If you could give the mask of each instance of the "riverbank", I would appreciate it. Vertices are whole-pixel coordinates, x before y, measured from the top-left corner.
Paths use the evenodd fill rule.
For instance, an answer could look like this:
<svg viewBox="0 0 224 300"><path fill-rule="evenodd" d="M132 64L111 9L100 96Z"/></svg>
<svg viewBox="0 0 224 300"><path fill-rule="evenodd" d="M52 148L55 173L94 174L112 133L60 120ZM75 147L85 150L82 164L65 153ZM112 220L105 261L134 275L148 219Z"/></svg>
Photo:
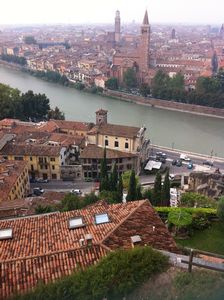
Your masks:
<svg viewBox="0 0 224 300"><path fill-rule="evenodd" d="M96 93L103 97L108 97L140 105L175 111L210 117L220 118L223 119L224 117L224 109L215 108L204 106L189 104L178 102L159 99L151 98L146 98L142 96L138 96L124 93L118 91L110 90L105 91L102 93L93 92L90 88L90 90L82 89L84 90L77 89L73 86L69 85L67 87L74 88L81 92L86 92L92 94ZM1 60L0 61L0 65L12 69L20 71L25 72L30 75L38 78L37 76L32 75L27 67L23 67L17 64L11 63ZM40 78L46 81L51 83L52 81L46 79ZM66 87L66 85L59 83L55 83L61 85Z"/></svg>
<svg viewBox="0 0 224 300"><path fill-rule="evenodd" d="M137 96L116 91L110 90L108 90L103 93L106 96L125 101L135 103L141 105L153 107L170 110L174 111L178 111L198 115L220 118L224 118L224 109L221 109L204 106L195 105L177 102L159 99L151 98L145 98L141 96Z"/></svg>
<svg viewBox="0 0 224 300"><path fill-rule="evenodd" d="M13 63L8 62L0 59L0 66L3 66L7 68L19 71L24 71L24 68L27 68L20 65Z"/></svg>

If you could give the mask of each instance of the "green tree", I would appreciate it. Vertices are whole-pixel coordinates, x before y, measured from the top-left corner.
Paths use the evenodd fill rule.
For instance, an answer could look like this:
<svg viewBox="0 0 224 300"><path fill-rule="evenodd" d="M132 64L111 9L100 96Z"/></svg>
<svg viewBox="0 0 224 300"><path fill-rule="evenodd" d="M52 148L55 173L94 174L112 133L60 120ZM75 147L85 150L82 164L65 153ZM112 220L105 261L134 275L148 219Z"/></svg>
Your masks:
<svg viewBox="0 0 224 300"><path fill-rule="evenodd" d="M128 68L126 72L124 74L124 79L123 79L125 84L128 88L132 88L137 86L137 77L136 72L134 68Z"/></svg>
<svg viewBox="0 0 224 300"><path fill-rule="evenodd" d="M139 200L143 199L143 197L142 193L141 186L139 183L136 188L136 199Z"/></svg>
<svg viewBox="0 0 224 300"><path fill-rule="evenodd" d="M131 175L132 171L127 171L122 174L123 186L124 189L127 190L129 185ZM135 177L136 181L136 185L140 184L139 183L139 176L136 175Z"/></svg>
<svg viewBox="0 0 224 300"><path fill-rule="evenodd" d="M218 200L217 214L218 218L223 222L224 222L224 197L221 197L219 201Z"/></svg>
<svg viewBox="0 0 224 300"><path fill-rule="evenodd" d="M173 210L169 212L168 217L168 221L176 226L176 233L177 235L178 231L181 227L190 225L192 222L192 215L184 210L182 209L176 209L178 210Z"/></svg>
<svg viewBox="0 0 224 300"><path fill-rule="evenodd" d="M153 204L157 206L161 205L161 193L162 189L161 180L161 173L159 172L157 172L155 179L154 185L153 198Z"/></svg>
<svg viewBox="0 0 224 300"><path fill-rule="evenodd" d="M65 116L63 112L61 112L59 108L56 105L55 109L50 109L48 113L48 119L63 120L65 120Z"/></svg>
<svg viewBox="0 0 224 300"><path fill-rule="evenodd" d="M161 202L162 206L170 206L170 186L169 171L167 171L165 177L164 182L162 187L161 198Z"/></svg>
<svg viewBox="0 0 224 300"><path fill-rule="evenodd" d="M118 196L120 203L123 199L123 181L122 176L119 176L118 191Z"/></svg>
<svg viewBox="0 0 224 300"><path fill-rule="evenodd" d="M49 109L50 111L49 100L45 94L34 94L33 91L29 90L29 91L23 94L22 94L21 98L23 109L23 113L26 119L34 118L38 120L40 120L44 118L47 118L48 114Z"/></svg>
<svg viewBox="0 0 224 300"><path fill-rule="evenodd" d="M181 206L188 207L193 207L216 208L217 204L215 203L217 202L212 199L204 195L198 193L192 192L186 192L181 195Z"/></svg>
<svg viewBox="0 0 224 300"><path fill-rule="evenodd" d="M117 185L118 181L118 177L117 166L115 162L112 169L112 172L110 178L110 190L113 191L117 191L118 186Z"/></svg>
<svg viewBox="0 0 224 300"><path fill-rule="evenodd" d="M126 199L127 201L131 201L136 200L137 193L136 188L137 188L135 175L135 171L133 169L131 172L130 181L129 179L128 193Z"/></svg>
<svg viewBox="0 0 224 300"><path fill-rule="evenodd" d="M143 191L143 199L147 199L151 202L153 198L153 190L151 189L147 189Z"/></svg>
<svg viewBox="0 0 224 300"><path fill-rule="evenodd" d="M146 83L142 83L140 86L140 92L142 96L147 97L147 95L151 94L150 93L150 86Z"/></svg>
<svg viewBox="0 0 224 300"><path fill-rule="evenodd" d="M44 206L40 204L35 208L35 213L37 214L41 214L48 213L52 212L56 210L57 209L49 205Z"/></svg>
<svg viewBox="0 0 224 300"><path fill-rule="evenodd" d="M108 191L110 190L110 186L108 178L107 165L106 152L106 148L104 148L104 156L102 160L101 160L100 177L100 186L99 190L102 191L104 190Z"/></svg>
<svg viewBox="0 0 224 300"><path fill-rule="evenodd" d="M167 92L169 85L170 78L169 77L166 73L161 70L158 70L158 71L154 77L152 81L152 93L153 97L165 99L167 94Z"/></svg>
<svg viewBox="0 0 224 300"><path fill-rule="evenodd" d="M118 82L117 78L113 77L111 78L109 78L105 83L105 87L112 90L117 90L118 88Z"/></svg>
<svg viewBox="0 0 224 300"><path fill-rule="evenodd" d="M62 199L61 204L61 211L69 211L79 209L81 208L81 203L80 198L76 195L69 193L70 194L66 194L64 198Z"/></svg>

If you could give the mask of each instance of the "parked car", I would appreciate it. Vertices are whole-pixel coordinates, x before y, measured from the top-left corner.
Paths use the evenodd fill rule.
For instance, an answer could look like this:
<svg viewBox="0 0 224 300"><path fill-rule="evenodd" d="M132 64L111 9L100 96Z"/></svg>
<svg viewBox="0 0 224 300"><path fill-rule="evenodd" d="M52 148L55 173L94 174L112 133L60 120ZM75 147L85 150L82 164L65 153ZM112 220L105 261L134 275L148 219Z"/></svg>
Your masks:
<svg viewBox="0 0 224 300"><path fill-rule="evenodd" d="M213 161L205 160L207 161L203 161L203 165L213 166Z"/></svg>
<svg viewBox="0 0 224 300"><path fill-rule="evenodd" d="M94 180L92 178L88 178L88 177L83 180L86 182L92 182Z"/></svg>
<svg viewBox="0 0 224 300"><path fill-rule="evenodd" d="M72 189L70 192L70 193L80 196L82 193L80 189Z"/></svg>
<svg viewBox="0 0 224 300"><path fill-rule="evenodd" d="M191 162L189 162L187 166L188 169L193 169L193 163Z"/></svg>
<svg viewBox="0 0 224 300"><path fill-rule="evenodd" d="M33 194L37 196L39 196L43 194L45 192L44 189L43 189L40 187L37 187L33 188Z"/></svg>
<svg viewBox="0 0 224 300"><path fill-rule="evenodd" d="M175 165L177 164L177 160L175 158L172 162L172 165L176 166Z"/></svg>
<svg viewBox="0 0 224 300"><path fill-rule="evenodd" d="M191 159L185 154L180 154L180 159L186 161L190 161Z"/></svg>
<svg viewBox="0 0 224 300"><path fill-rule="evenodd" d="M177 167L181 167L182 165L182 161L181 160L177 160L176 165Z"/></svg>
<svg viewBox="0 0 224 300"><path fill-rule="evenodd" d="M38 178L36 181L38 183L47 183L50 181L47 179Z"/></svg>

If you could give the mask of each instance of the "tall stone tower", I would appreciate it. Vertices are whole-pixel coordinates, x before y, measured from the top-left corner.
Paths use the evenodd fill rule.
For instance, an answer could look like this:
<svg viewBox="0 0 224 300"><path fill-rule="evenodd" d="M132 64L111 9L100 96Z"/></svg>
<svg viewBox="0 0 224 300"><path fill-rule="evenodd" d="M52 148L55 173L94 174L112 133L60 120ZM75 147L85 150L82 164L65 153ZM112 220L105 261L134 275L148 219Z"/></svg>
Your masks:
<svg viewBox="0 0 224 300"><path fill-rule="evenodd" d="M149 54L150 46L150 27L149 23L147 10L146 10L141 28L141 39L139 49L140 62L139 69L140 73L144 76L143 74L148 72L150 60Z"/></svg>
<svg viewBox="0 0 224 300"><path fill-rule="evenodd" d="M118 43L120 42L120 13L117 9L115 19L115 42Z"/></svg>
<svg viewBox="0 0 224 300"><path fill-rule="evenodd" d="M99 109L100 110L96 111L96 125L107 124L107 112L108 112L107 110Z"/></svg>
<svg viewBox="0 0 224 300"><path fill-rule="evenodd" d="M221 39L224 39L224 25L223 23L220 29L219 36Z"/></svg>

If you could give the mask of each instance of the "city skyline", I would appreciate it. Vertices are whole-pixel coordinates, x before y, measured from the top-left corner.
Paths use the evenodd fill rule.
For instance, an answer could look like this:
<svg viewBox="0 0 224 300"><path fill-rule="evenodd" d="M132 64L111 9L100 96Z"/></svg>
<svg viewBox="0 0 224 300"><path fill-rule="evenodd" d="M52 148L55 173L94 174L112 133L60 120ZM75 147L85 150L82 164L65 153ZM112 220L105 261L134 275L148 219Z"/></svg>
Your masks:
<svg viewBox="0 0 224 300"><path fill-rule="evenodd" d="M40 0L37 2L25 0L13 1L1 3L1 9L3 13L0 20L0 25L27 24L53 24L57 23L74 24L105 23L113 23L115 11L120 9L121 15L121 19L124 24L134 20L139 24L142 20L145 9L148 9L150 23L164 23L209 24L219 24L224 23L224 19L223 14L224 4L222 0L205 1L201 0L196 1L188 0L187 5L185 1L181 0L172 0L168 1L164 0L153 0L149 1L143 0L139 0L138 3L134 2L128 3L128 11L127 8L127 1L123 0L115 0L112 2L100 0L93 1L85 0L77 4L76 1L68 0L64 0L61 4L51 0Z"/></svg>

